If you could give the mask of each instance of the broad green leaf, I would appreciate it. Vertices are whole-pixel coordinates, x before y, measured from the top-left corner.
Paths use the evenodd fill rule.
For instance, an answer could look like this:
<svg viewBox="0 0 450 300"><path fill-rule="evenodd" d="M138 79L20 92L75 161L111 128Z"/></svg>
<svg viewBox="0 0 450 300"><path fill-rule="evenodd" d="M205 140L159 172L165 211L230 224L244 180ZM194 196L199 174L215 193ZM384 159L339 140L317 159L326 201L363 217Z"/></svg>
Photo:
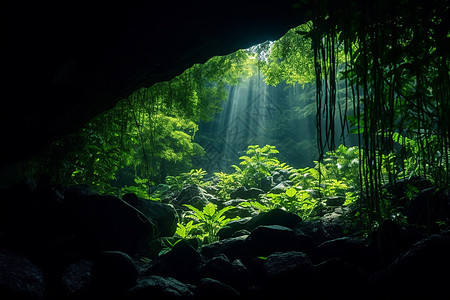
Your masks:
<svg viewBox="0 0 450 300"><path fill-rule="evenodd" d="M288 197L293 197L297 194L297 190L293 187L290 188L285 192Z"/></svg>

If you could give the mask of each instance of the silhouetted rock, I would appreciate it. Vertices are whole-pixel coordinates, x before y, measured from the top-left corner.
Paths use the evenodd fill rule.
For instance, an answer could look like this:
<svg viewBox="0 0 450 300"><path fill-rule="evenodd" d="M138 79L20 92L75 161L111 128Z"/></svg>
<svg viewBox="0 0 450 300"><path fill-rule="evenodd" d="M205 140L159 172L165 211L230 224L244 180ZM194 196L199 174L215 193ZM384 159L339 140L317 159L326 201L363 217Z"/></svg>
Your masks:
<svg viewBox="0 0 450 300"><path fill-rule="evenodd" d="M200 281L197 287L195 295L196 295L196 299L206 300L215 299L239 299L240 295L234 288L226 284L214 279L208 278L204 278L200 280Z"/></svg>
<svg viewBox="0 0 450 300"><path fill-rule="evenodd" d="M381 263L377 259L371 248L370 249L365 241L348 237L340 238L324 242L317 249L317 250L311 258L315 261L319 263L332 258L339 258L348 263L356 265L365 271L372 271L376 268L379 268Z"/></svg>
<svg viewBox="0 0 450 300"><path fill-rule="evenodd" d="M91 272L93 264L91 261L82 260L69 265L66 269L62 274L62 278L61 279L63 287L63 294L68 297L75 299L83 299L85 294L89 291L89 287L91 279Z"/></svg>
<svg viewBox="0 0 450 300"><path fill-rule="evenodd" d="M218 236L222 239L226 239L232 237L235 232L241 230L247 229L247 224L250 219L250 218L246 217L248 218L237 219L239 220L234 220L230 222L224 227L221 228L218 232Z"/></svg>
<svg viewBox="0 0 450 300"><path fill-rule="evenodd" d="M244 187L239 187L230 193L230 198L233 199L257 199L260 194L265 194L265 192L263 190L255 188L252 188L248 189Z"/></svg>
<svg viewBox="0 0 450 300"><path fill-rule="evenodd" d="M170 237L174 235L176 231L178 220L177 211L170 205L166 204L144 199L138 199L136 208L149 218L152 222L156 225L157 229L156 235L160 237Z"/></svg>
<svg viewBox="0 0 450 300"><path fill-rule="evenodd" d="M130 288L135 285L138 277L138 269L131 257L124 253L115 251L105 251L99 254L98 254L93 263L91 271L91 281L95 288L103 291L107 291L111 293L120 292Z"/></svg>
<svg viewBox="0 0 450 300"><path fill-rule="evenodd" d="M259 185L260 189L267 193L273 186L273 176L266 176L260 180Z"/></svg>
<svg viewBox="0 0 450 300"><path fill-rule="evenodd" d="M428 226L428 228L431 232L438 233L440 229L438 223L449 224L450 220L450 193L448 190L432 188L429 188L422 191L413 197L406 209L405 213L407 217L408 223Z"/></svg>
<svg viewBox="0 0 450 300"><path fill-rule="evenodd" d="M408 192L412 192L411 187L416 188L419 192L426 189L432 187L432 183L430 181L418 176L414 176L412 177L399 180L395 183L387 184L383 187L392 197L392 204L395 206L406 206L408 200Z"/></svg>
<svg viewBox="0 0 450 300"><path fill-rule="evenodd" d="M205 278L211 278L231 285L233 266L229 259L223 254L220 255L208 260L208 261L199 267L200 277Z"/></svg>
<svg viewBox="0 0 450 300"><path fill-rule="evenodd" d="M320 286L324 288L317 291L317 299L360 299L364 296L364 299L373 299L373 294L369 293L372 287L369 279L361 269L352 264L349 264L340 259L330 259L315 266L315 268L318 278Z"/></svg>
<svg viewBox="0 0 450 300"><path fill-rule="evenodd" d="M85 251L93 253L101 251L107 251L111 250L124 252L130 255L134 255L140 249L141 245L146 244L153 236L154 226L143 213L127 203L116 197L112 196L104 196L96 194L83 190L73 189L66 194L67 206L73 216L73 221L76 228L79 239L83 241L82 247Z"/></svg>
<svg viewBox="0 0 450 300"><path fill-rule="evenodd" d="M288 252L277 252L270 255L263 263L264 283L265 284L264 288L271 297L270 299L286 299L298 294L300 290L302 296L310 296L316 294L317 280L315 269L307 255L301 252L293 251Z"/></svg>
<svg viewBox="0 0 450 300"><path fill-rule="evenodd" d="M153 275L139 279L136 285L130 289L128 295L126 299L135 300L161 299L165 299L169 300L174 299L192 299L194 296L193 291L194 287L190 285L182 283L174 278L168 277L164 277Z"/></svg>
<svg viewBox="0 0 450 300"><path fill-rule="evenodd" d="M284 226L290 228L295 227L298 223L302 221L301 217L296 214L291 213L281 209L276 208L266 212L261 213L249 220L245 228L250 231L261 225L277 225Z"/></svg>
<svg viewBox="0 0 450 300"><path fill-rule="evenodd" d="M229 282L231 286L232 286L240 292L247 290L250 285L252 277L250 272L248 268L244 265L240 259L235 259L232 263L232 276L228 282Z"/></svg>
<svg viewBox="0 0 450 300"><path fill-rule="evenodd" d="M228 259L233 260L237 258L242 258L247 252L246 244L247 236L240 236L238 237L225 239L206 245L201 248L201 252L204 257L208 258L212 258L221 255L219 254L224 254Z"/></svg>
<svg viewBox="0 0 450 300"><path fill-rule="evenodd" d="M0 252L0 299L17 300L28 300L30 299L35 300L42 299L47 295L47 290L44 275L40 269L24 257L12 253Z"/></svg>
<svg viewBox="0 0 450 300"><path fill-rule="evenodd" d="M286 227L277 225L268 225L266 226L260 226L255 229L251 233L248 237L246 243L246 252L247 258L252 258L258 256L267 256L275 252L282 252L294 250L298 249L298 241L294 231Z"/></svg>
<svg viewBox="0 0 450 300"><path fill-rule="evenodd" d="M405 225L401 225L391 220L384 220L378 229L372 233L372 243L377 246L380 258L383 260L383 263L388 264L392 263L400 254L406 251L415 243L419 241L425 237L414 227Z"/></svg>
<svg viewBox="0 0 450 300"><path fill-rule="evenodd" d="M290 181L283 181L279 183L268 192L275 194L279 194L283 193L292 186L292 182Z"/></svg>
<svg viewBox="0 0 450 300"><path fill-rule="evenodd" d="M379 298L388 299L438 299L448 294L448 271L450 268L450 236L447 231L444 235L433 235L415 244L406 252L401 255L385 270L375 274L372 278L376 285L375 290L379 292Z"/></svg>
<svg viewBox="0 0 450 300"><path fill-rule="evenodd" d="M180 192L178 196L172 202L175 206L179 207L183 207L183 205L191 205L201 210L206 205L211 202L215 204L218 202L216 198L208 193L203 189L195 185L190 185L183 188Z"/></svg>
<svg viewBox="0 0 450 300"><path fill-rule="evenodd" d="M293 228L297 235L302 236L306 236L310 237L315 245L319 245L324 242L333 239L339 238L345 236L344 232L344 228L340 222L324 222L321 220L310 220L306 221L300 222Z"/></svg>
<svg viewBox="0 0 450 300"><path fill-rule="evenodd" d="M173 277L184 282L190 283L197 281L197 270L200 265L204 263L204 259L198 251L192 247L192 245L187 241L183 240L178 243L168 252L160 257L159 260L146 271L145 275L159 275L165 277Z"/></svg>

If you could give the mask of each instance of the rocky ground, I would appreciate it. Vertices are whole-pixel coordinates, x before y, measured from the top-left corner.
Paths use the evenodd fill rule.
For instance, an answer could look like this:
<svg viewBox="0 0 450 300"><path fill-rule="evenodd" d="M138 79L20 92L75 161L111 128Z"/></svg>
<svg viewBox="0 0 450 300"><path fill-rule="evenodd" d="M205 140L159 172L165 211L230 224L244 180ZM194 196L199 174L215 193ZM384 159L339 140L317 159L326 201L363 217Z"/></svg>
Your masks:
<svg viewBox="0 0 450 300"><path fill-rule="evenodd" d="M296 299L312 297L319 299L415 299L419 297L433 299L446 294L450 261L450 231L436 229L450 216L450 199L448 192L426 187L408 203L403 203L408 222L400 224L393 221L384 221L377 230L367 236L355 235L355 228L345 221L347 210L339 206L329 206L319 218L305 221L296 215L277 209L232 222L229 227L220 231L221 240L201 247L194 241L182 241L160 256L156 255L160 238L173 236L177 222L177 205L215 200L210 192L191 186L175 197L165 201L172 204L147 201L130 194L121 198L98 195L83 187L63 187L44 183L22 182L2 189L0 195L0 299L275 299ZM390 189L393 194L406 192L400 183ZM244 200L241 195L233 201Z"/></svg>

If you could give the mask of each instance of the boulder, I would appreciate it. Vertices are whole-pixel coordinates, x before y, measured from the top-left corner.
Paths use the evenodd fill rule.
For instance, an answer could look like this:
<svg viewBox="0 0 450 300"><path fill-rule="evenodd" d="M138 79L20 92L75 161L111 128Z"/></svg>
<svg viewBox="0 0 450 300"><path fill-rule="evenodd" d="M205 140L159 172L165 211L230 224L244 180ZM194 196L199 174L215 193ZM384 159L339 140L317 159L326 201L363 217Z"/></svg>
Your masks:
<svg viewBox="0 0 450 300"><path fill-rule="evenodd" d="M385 265L389 265L402 253L408 250L411 246L424 238L424 236L414 227L406 225L401 225L391 220L384 220L381 224L378 229L373 232L371 237L372 244L377 245L377 250L381 259Z"/></svg>
<svg viewBox="0 0 450 300"><path fill-rule="evenodd" d="M183 188L180 192L178 196L172 202L175 206L180 207L184 205L191 205L199 209L201 209L209 203L211 202L217 205L218 201L217 198L209 194L203 189L195 185L190 185Z"/></svg>
<svg viewBox="0 0 450 300"><path fill-rule="evenodd" d="M314 266L318 277L319 283L323 288L317 291L318 293L316 297L319 299L361 299L362 295L364 295L364 299L374 299L370 291L372 287L369 279L364 272L353 264L349 264L340 259L331 259Z"/></svg>
<svg viewBox="0 0 450 300"><path fill-rule="evenodd" d="M241 258L245 255L247 248L246 246L247 236L240 236L238 237L225 239L206 245L201 248L201 255L207 258L212 258L224 254L228 259L233 260L238 259L236 258Z"/></svg>
<svg viewBox="0 0 450 300"><path fill-rule="evenodd" d="M202 278L210 278L229 284L231 284L233 276L232 271L233 273L233 266L229 259L223 254L210 259L200 266L199 271L199 276Z"/></svg>
<svg viewBox="0 0 450 300"><path fill-rule="evenodd" d="M450 191L448 190L432 188L428 188L423 190L413 197L407 207L405 213L409 224L414 224L427 226L430 231L434 233L439 233L441 228L439 226L440 223L449 224L450 220Z"/></svg>
<svg viewBox="0 0 450 300"><path fill-rule="evenodd" d="M340 222L325 222L322 220L309 220L307 221L299 222L293 229L298 236L309 237L313 243L317 246L326 241L333 239L339 238L345 236L344 232L344 228Z"/></svg>
<svg viewBox="0 0 450 300"><path fill-rule="evenodd" d="M230 193L230 198L233 199L257 199L260 194L265 194L265 192L264 191L260 189L254 188L247 189L246 187L239 187Z"/></svg>
<svg viewBox="0 0 450 300"><path fill-rule="evenodd" d="M204 263L204 258L188 241L182 240L174 246L170 251L160 257L145 273L145 275L157 275L165 277L172 277L184 282L190 283L195 282L198 278L197 273L198 267Z"/></svg>
<svg viewBox="0 0 450 300"><path fill-rule="evenodd" d="M155 226L145 215L134 207L114 196L104 196L100 195L76 188L66 192L66 204L72 215L72 219L80 242L80 246L85 251L89 253L95 253L103 251L120 251L132 255L136 254L143 244L147 243L154 237Z"/></svg>
<svg viewBox="0 0 450 300"><path fill-rule="evenodd" d="M373 275L372 279L375 284L375 290L379 291L379 297L387 299L386 295L389 295L390 299L438 299L448 294L448 272L450 265L450 235L447 233L440 235L433 235L415 244L407 251L401 255L386 269Z"/></svg>
<svg viewBox="0 0 450 300"><path fill-rule="evenodd" d="M260 180L259 185L260 189L267 193L273 186L274 183L273 176L266 176Z"/></svg>
<svg viewBox="0 0 450 300"><path fill-rule="evenodd" d="M98 254L93 263L91 271L91 282L95 288L104 291L108 291L108 294L125 291L135 285L138 277L138 270L136 265L129 255L121 252L113 251L105 251Z"/></svg>
<svg viewBox="0 0 450 300"><path fill-rule="evenodd" d="M301 293L302 296L313 296L316 292L316 288L318 283L315 269L311 261L305 253L294 251L288 252L277 252L270 255L263 263L264 287L267 291L267 294L270 295L269 299L288 299L294 295Z"/></svg>
<svg viewBox="0 0 450 300"><path fill-rule="evenodd" d="M7 299L22 300L34 299L32 300L44 299L47 293L47 289L44 276L41 270L24 257L19 255L2 251L0 254L0 299Z"/></svg>
<svg viewBox="0 0 450 300"><path fill-rule="evenodd" d="M353 264L359 267L365 271L371 272L380 266L380 262L377 256L367 244L365 241L348 237L344 237L324 242L318 247L316 252L311 257L314 261L319 263L332 258L338 258L343 260L344 262Z"/></svg>
<svg viewBox="0 0 450 300"><path fill-rule="evenodd" d="M275 194L280 194L285 192L292 186L292 182L290 181L283 181L279 183L268 192Z"/></svg>
<svg viewBox="0 0 450 300"><path fill-rule="evenodd" d="M83 299L83 293L87 293L89 289L89 285L91 280L91 272L93 264L92 262L85 260L81 260L70 265L64 270L62 274L62 278L63 294L68 297L72 298Z"/></svg>
<svg viewBox="0 0 450 300"><path fill-rule="evenodd" d="M164 277L153 275L145 277L139 279L136 285L131 288L126 299L135 300L160 299L194 299L194 292L193 294L194 287L191 285L185 284L173 278L169 277Z"/></svg>
<svg viewBox="0 0 450 300"><path fill-rule="evenodd" d="M244 265L240 259L235 259L232 263L232 276L230 279L230 285L234 287L238 291L242 293L243 292L247 290L251 283L252 276L248 268Z"/></svg>
<svg viewBox="0 0 450 300"><path fill-rule="evenodd" d="M250 231L261 225L277 225L284 226L290 228L295 227L298 223L302 221L301 217L297 215L278 208L266 212L262 212L248 221L246 229Z"/></svg>
<svg viewBox="0 0 450 300"><path fill-rule="evenodd" d="M414 176L412 177L399 180L394 183L389 183L382 187L392 196L392 201L393 205L398 206L406 206L409 199L407 199L411 196L407 194L411 192L411 186L419 191L421 191L432 187L432 183L430 181L418 176Z"/></svg>
<svg viewBox="0 0 450 300"><path fill-rule="evenodd" d="M298 249L298 243L297 238L293 230L283 226L275 225L269 225L265 226L260 226L255 229L251 233L248 237L246 243L246 254L248 259L259 256L267 256L275 252L289 251Z"/></svg>
<svg viewBox="0 0 450 300"><path fill-rule="evenodd" d="M135 194L128 194L124 195L124 199L131 198L135 198L136 205L135 207L140 211L150 220L156 225L156 234L160 237L170 237L174 235L177 227L178 220L178 216L176 211L171 205L162 203L155 201L138 198Z"/></svg>
<svg viewBox="0 0 450 300"><path fill-rule="evenodd" d="M240 298L240 294L232 287L226 284L214 279L208 278L202 278L197 286L195 296L196 294L196 299L202 300L202 299L206 300L213 299L235 299Z"/></svg>

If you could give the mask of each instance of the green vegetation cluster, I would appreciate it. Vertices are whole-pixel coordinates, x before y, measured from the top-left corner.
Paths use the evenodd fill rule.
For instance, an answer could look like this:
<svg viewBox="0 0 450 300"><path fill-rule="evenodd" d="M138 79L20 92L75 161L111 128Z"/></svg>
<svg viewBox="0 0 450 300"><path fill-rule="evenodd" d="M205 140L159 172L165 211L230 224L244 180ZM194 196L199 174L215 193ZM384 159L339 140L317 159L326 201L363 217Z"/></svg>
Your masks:
<svg viewBox="0 0 450 300"><path fill-rule="evenodd" d="M195 65L173 80L136 91L111 110L100 115L78 131L59 140L27 166L27 177L38 177L42 174L50 174L54 182L65 184L89 184L102 193L121 194L132 191L144 198L158 199L159 194L150 193L150 187L166 182L171 190L178 190L186 184L206 185L204 170L192 170L192 158L205 152L195 140L199 122L211 120L228 96L227 87L256 74L263 74L267 84L276 85L281 83L302 85L311 95L293 105L278 129L293 123L296 118L315 117L318 158L311 167L296 169L278 161L276 148L251 146L232 173L219 172L214 175L221 199L228 199L230 191L240 186L255 187L262 178L283 170L289 174L292 186L282 193L267 193L247 204L261 211L277 207L296 213L305 218L312 217L315 208L332 198L342 198L345 205L360 200L361 214L369 227L396 214L383 185L418 176L441 188L449 186L450 142L450 90L448 45L450 34L447 19L449 8L445 1L408 1L409 5L404 5L403 1L334 1L319 0L311 14L312 22L293 29L272 45L269 57L260 54L265 49L241 50L229 56L216 57L202 65ZM212 204L201 209L190 207L191 217L180 225L178 235L187 238L199 229L208 240L214 240L218 229L231 220L225 216L229 211L220 210ZM349 134L355 137L358 147L352 147L342 143ZM287 145L299 143L285 138L282 143Z"/></svg>
<svg viewBox="0 0 450 300"><path fill-rule="evenodd" d="M305 219L311 219L318 216L318 212L326 206L329 201L338 200L340 205L348 206L356 203L359 191L358 160L359 151L357 147L348 148L342 145L335 151L327 153L327 159L322 163L316 162L314 167L297 169L279 161L276 156L280 152L273 146L267 145L263 147L255 145L249 146L245 156L240 157L240 166L234 165L235 171L230 173L216 172L208 181L206 172L202 170L191 170L191 172L179 175L177 180L172 181L175 185L175 191L179 191L186 186L193 185L208 187L213 185L220 202L228 201L232 192L241 187L249 188L259 188L262 180L276 174L284 173L287 178L284 182L290 184L281 190L272 190L259 196L240 203L236 206L226 206L219 210L215 204L209 203L202 208L197 208L191 205L185 205L188 210L183 214L182 219L178 224L177 237L183 239L196 238L204 243L208 243L218 240L217 232L231 221L241 218L238 207L251 208L259 212L264 212L277 208L285 210L298 215ZM237 216L229 217L228 212L234 212ZM179 181L184 183L179 185Z"/></svg>

